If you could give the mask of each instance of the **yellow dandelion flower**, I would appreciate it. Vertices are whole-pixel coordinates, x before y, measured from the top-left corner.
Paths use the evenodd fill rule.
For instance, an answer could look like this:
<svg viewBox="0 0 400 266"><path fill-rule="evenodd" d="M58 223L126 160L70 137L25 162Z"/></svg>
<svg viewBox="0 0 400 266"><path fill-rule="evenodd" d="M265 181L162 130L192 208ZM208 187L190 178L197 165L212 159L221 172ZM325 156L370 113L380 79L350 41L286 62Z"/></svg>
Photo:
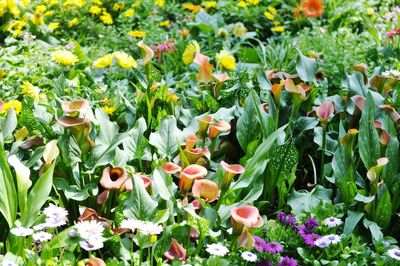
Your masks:
<svg viewBox="0 0 400 266"><path fill-rule="evenodd" d="M272 20L274 19L274 15L271 13L267 11L266 12L265 10L264 15L267 19Z"/></svg>
<svg viewBox="0 0 400 266"><path fill-rule="evenodd" d="M206 1L202 2L202 5L207 8L216 8L217 6L217 2L215 1Z"/></svg>
<svg viewBox="0 0 400 266"><path fill-rule="evenodd" d="M123 17L131 17L135 15L135 10L131 8L127 9L123 14Z"/></svg>
<svg viewBox="0 0 400 266"><path fill-rule="evenodd" d="M0 112L1 114L5 114L7 113L9 109L13 108L16 114L18 115L21 111L22 107L22 103L20 101L16 100L14 100L4 103L4 105L2 111Z"/></svg>
<svg viewBox="0 0 400 266"><path fill-rule="evenodd" d="M249 4L244 1L239 1L237 4L238 7L240 7L244 8L248 6L248 5Z"/></svg>
<svg viewBox="0 0 400 266"><path fill-rule="evenodd" d="M23 83L21 86L21 92L25 95L30 96L36 103L39 99L39 97L40 89L32 84L28 81L23 81Z"/></svg>
<svg viewBox="0 0 400 266"><path fill-rule="evenodd" d="M122 68L127 69L136 68L137 66L137 64L133 57L129 55L124 52L114 52L114 54L113 54L117 60L117 62Z"/></svg>
<svg viewBox="0 0 400 266"><path fill-rule="evenodd" d="M100 19L104 24L109 24L107 25L113 24L113 20L111 14L107 13L109 12L104 11L102 15L101 14Z"/></svg>
<svg viewBox="0 0 400 266"><path fill-rule="evenodd" d="M221 50L220 52L216 54L216 59L218 62L221 68L224 68L230 70L234 70L236 69L235 58L231 53L230 51L225 50Z"/></svg>
<svg viewBox="0 0 400 266"><path fill-rule="evenodd" d="M97 15L101 14L102 11L100 7L95 5L96 6L92 6L89 8L89 12L93 15Z"/></svg>
<svg viewBox="0 0 400 266"><path fill-rule="evenodd" d="M193 12L191 13L196 13L200 11L201 7L200 5L195 5L191 3L186 3L182 5L184 9L191 11Z"/></svg>
<svg viewBox="0 0 400 266"><path fill-rule="evenodd" d="M165 0L155 0L155 3L154 4L159 7L163 7L165 3Z"/></svg>
<svg viewBox="0 0 400 266"><path fill-rule="evenodd" d="M113 60L113 55L111 54L107 54L97 59L93 64L94 67L97 68L105 68L111 65L111 64Z"/></svg>
<svg viewBox="0 0 400 266"><path fill-rule="evenodd" d="M50 23L48 26L48 28L52 31L56 30L59 26L59 22L52 22L54 23Z"/></svg>
<svg viewBox="0 0 400 266"><path fill-rule="evenodd" d="M52 16L54 13L54 11L52 10L48 10L45 14L45 16Z"/></svg>
<svg viewBox="0 0 400 266"><path fill-rule="evenodd" d="M43 18L42 13L38 12L35 12L32 18L32 22L36 25L39 26L44 24L44 22Z"/></svg>
<svg viewBox="0 0 400 266"><path fill-rule="evenodd" d="M161 26L168 27L170 25L170 21L168 20L160 22L159 26L160 25Z"/></svg>
<svg viewBox="0 0 400 266"><path fill-rule="evenodd" d="M190 35L190 30L188 29L183 29L179 31L179 34L184 38L188 37L189 33Z"/></svg>
<svg viewBox="0 0 400 266"><path fill-rule="evenodd" d="M114 3L113 8L112 6L113 11L120 11L125 7L125 3Z"/></svg>
<svg viewBox="0 0 400 266"><path fill-rule="evenodd" d="M58 50L52 53L53 60L54 60L59 63L66 66L69 65L71 65L78 61L79 61L78 57L69 51L62 50Z"/></svg>
<svg viewBox="0 0 400 266"><path fill-rule="evenodd" d="M284 32L285 30L286 29L281 26L276 26L270 29L275 32Z"/></svg>
<svg viewBox="0 0 400 266"><path fill-rule="evenodd" d="M270 13L274 15L278 14L277 13L277 10L273 7L272 6L268 6L267 8Z"/></svg>
<svg viewBox="0 0 400 266"><path fill-rule="evenodd" d="M51 5L56 5L58 2L58 0L50 0L49 3Z"/></svg>
<svg viewBox="0 0 400 266"><path fill-rule="evenodd" d="M197 52L200 52L200 47L197 41L193 40L187 45L183 53L182 57L182 61L187 65L192 63L195 56Z"/></svg>
<svg viewBox="0 0 400 266"><path fill-rule="evenodd" d="M31 1L29 0L21 0L21 3L24 7L28 7L31 3Z"/></svg>
<svg viewBox="0 0 400 266"><path fill-rule="evenodd" d="M247 2L248 3L254 5L258 5L259 4L259 0L246 0Z"/></svg>
<svg viewBox="0 0 400 266"><path fill-rule="evenodd" d="M274 26L279 26L281 23L282 22L276 21L273 22Z"/></svg>
<svg viewBox="0 0 400 266"><path fill-rule="evenodd" d="M79 22L78 18L73 18L75 19L70 20L68 24L69 29L70 28L78 24Z"/></svg>
<svg viewBox="0 0 400 266"><path fill-rule="evenodd" d="M101 6L103 4L101 0L92 0L91 2L99 6Z"/></svg>
<svg viewBox="0 0 400 266"><path fill-rule="evenodd" d="M136 37L140 38L146 36L146 32L137 30L133 30L135 31L131 31L127 34L132 37Z"/></svg>
<svg viewBox="0 0 400 266"><path fill-rule="evenodd" d="M19 17L20 13L20 11L17 4L17 2L18 1L10 0L5 1L7 2L8 9L9 11L13 16L15 18Z"/></svg>
<svg viewBox="0 0 400 266"><path fill-rule="evenodd" d="M38 12L43 13L47 10L46 6L42 5L38 5L38 7L37 5L35 11Z"/></svg>
<svg viewBox="0 0 400 266"><path fill-rule="evenodd" d="M102 109L109 115L113 115L117 109L117 107L113 106L104 106Z"/></svg>

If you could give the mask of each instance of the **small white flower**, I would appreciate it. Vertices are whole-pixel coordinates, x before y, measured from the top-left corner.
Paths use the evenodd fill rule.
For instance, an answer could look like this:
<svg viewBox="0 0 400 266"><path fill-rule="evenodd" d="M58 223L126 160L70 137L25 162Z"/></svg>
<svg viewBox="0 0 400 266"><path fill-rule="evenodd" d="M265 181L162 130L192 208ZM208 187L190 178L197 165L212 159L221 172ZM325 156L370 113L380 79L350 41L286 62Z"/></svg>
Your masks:
<svg viewBox="0 0 400 266"><path fill-rule="evenodd" d="M46 223L43 223L33 226L33 229L36 231L40 231L45 230L49 228L47 224Z"/></svg>
<svg viewBox="0 0 400 266"><path fill-rule="evenodd" d="M325 248L329 246L330 244L330 242L326 239L323 237L320 238L314 241L314 243L317 247L321 248Z"/></svg>
<svg viewBox="0 0 400 266"><path fill-rule="evenodd" d="M17 266L19 265L14 262L4 259L3 260L1 266Z"/></svg>
<svg viewBox="0 0 400 266"><path fill-rule="evenodd" d="M207 246L206 251L210 254L216 256L225 256L229 251L226 247L221 244L217 243L218 244L207 244Z"/></svg>
<svg viewBox="0 0 400 266"><path fill-rule="evenodd" d="M18 236L23 237L27 236L32 235L34 231L30 228L26 228L21 226L22 227L16 227L11 229L10 232L15 235Z"/></svg>
<svg viewBox="0 0 400 266"><path fill-rule="evenodd" d="M94 220L89 220L91 221L86 221L78 222L75 226L76 229L81 237L86 240L95 238L100 237L101 237L102 233L104 230L103 224Z"/></svg>
<svg viewBox="0 0 400 266"><path fill-rule="evenodd" d="M44 242L50 240L52 238L52 234L45 232L39 232L32 235L32 236L35 241Z"/></svg>
<svg viewBox="0 0 400 266"><path fill-rule="evenodd" d="M382 76L389 78L391 78L400 79L400 71L399 71L392 69L387 71L386 71L382 73Z"/></svg>
<svg viewBox="0 0 400 266"><path fill-rule="evenodd" d="M68 211L61 207L56 206L56 205L51 204L46 208L45 208L43 212L46 216L46 218L45 222L47 227L52 228L64 225L67 223L67 219Z"/></svg>
<svg viewBox="0 0 400 266"><path fill-rule="evenodd" d="M341 237L339 235L333 234L332 234L322 237L325 238L332 244L336 244L340 242L341 241Z"/></svg>
<svg viewBox="0 0 400 266"><path fill-rule="evenodd" d="M101 249L102 247L103 249L104 245L103 243L105 239L101 237L93 237L84 241L80 241L79 243L81 248L82 248L88 251Z"/></svg>
<svg viewBox="0 0 400 266"><path fill-rule="evenodd" d="M333 228L338 226L342 224L343 223L342 220L335 217L328 217L330 218L326 218L323 222L323 224L330 228Z"/></svg>
<svg viewBox="0 0 400 266"><path fill-rule="evenodd" d="M135 231L135 230L143 227L144 223L143 221L134 219L126 219L128 220L123 220L121 224L121 228L124 228L129 229L133 231Z"/></svg>
<svg viewBox="0 0 400 266"><path fill-rule="evenodd" d="M398 248L394 248L390 250L388 250L388 255L392 258L396 260L400 260L400 249Z"/></svg>
<svg viewBox="0 0 400 266"><path fill-rule="evenodd" d="M156 235L160 234L163 230L163 229L162 225L157 224L150 222L145 222L141 228L138 228L142 234L147 235Z"/></svg>
<svg viewBox="0 0 400 266"><path fill-rule="evenodd" d="M249 262L253 262L257 261L257 255L254 254L254 253L247 251L243 252L241 255L242 259L244 259L244 260Z"/></svg>

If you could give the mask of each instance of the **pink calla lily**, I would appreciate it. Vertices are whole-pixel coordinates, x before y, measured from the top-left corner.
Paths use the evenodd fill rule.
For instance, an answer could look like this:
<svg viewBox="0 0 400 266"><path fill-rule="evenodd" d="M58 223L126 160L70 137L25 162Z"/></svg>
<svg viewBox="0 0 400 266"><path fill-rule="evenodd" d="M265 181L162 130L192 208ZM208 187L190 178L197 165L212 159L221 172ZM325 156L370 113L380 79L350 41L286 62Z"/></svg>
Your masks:
<svg viewBox="0 0 400 266"><path fill-rule="evenodd" d="M100 184L104 189L109 190L119 190L124 183L125 183L128 178L128 177L127 173L124 168L118 167L108 167L103 170L103 172L102 176L100 180Z"/></svg>
<svg viewBox="0 0 400 266"><path fill-rule="evenodd" d="M150 188L152 182L150 178L145 175L138 173L139 174L135 174L142 179L144 186L146 190ZM131 177L129 175L129 178L125 181L124 186L125 190L128 191L132 191L133 189L133 182Z"/></svg>
<svg viewBox="0 0 400 266"><path fill-rule="evenodd" d="M211 202L215 201L218 197L219 196L219 192L218 185L214 182L210 180L205 179L201 179L199 180L195 180L192 187L192 195L195 197L204 199L205 201L210 203Z"/></svg>
<svg viewBox="0 0 400 266"><path fill-rule="evenodd" d="M193 149L198 142L199 142L199 138L194 134L191 134L186 137L186 142L185 149L189 149L187 150Z"/></svg>
<svg viewBox="0 0 400 266"><path fill-rule="evenodd" d="M98 222L102 223L103 227L108 228L112 227L111 226L110 222L105 218L99 216L95 210L90 208L86 208L82 214L78 217L78 221L89 221L94 220Z"/></svg>
<svg viewBox="0 0 400 266"><path fill-rule="evenodd" d="M207 56L200 54L202 53L197 52L193 61L195 63L199 65L200 66L199 71L196 78L198 82L199 81L201 82L208 83L212 78L212 73L213 67L209 62L210 58Z"/></svg>
<svg viewBox="0 0 400 266"><path fill-rule="evenodd" d="M213 119L214 118L210 115L205 115L203 119L198 120L199 128L198 132L200 136L204 137L205 136L210 125Z"/></svg>
<svg viewBox="0 0 400 266"><path fill-rule="evenodd" d="M179 187L180 191L184 194L187 194L191 188L194 181L195 180L204 178L207 174L207 170L205 167L198 165L189 165L189 166L184 169L184 170L180 172L179 181Z"/></svg>
<svg viewBox="0 0 400 266"><path fill-rule="evenodd" d="M366 100L365 97L358 95L356 95L351 97L352 102L356 105L359 110L362 111L364 108Z"/></svg>
<svg viewBox="0 0 400 266"><path fill-rule="evenodd" d="M264 223L263 219L261 217L257 208L253 206L241 206L243 207L233 208L231 210L231 222L233 226L233 233L235 234L239 234L243 231L244 227L249 228L256 228L261 227Z"/></svg>
<svg viewBox="0 0 400 266"><path fill-rule="evenodd" d="M172 162L168 162L162 167L165 172L169 174L175 174L179 173L182 169L181 167Z"/></svg>
<svg viewBox="0 0 400 266"><path fill-rule="evenodd" d="M226 132L230 130L231 128L230 124L228 122L221 120L213 124L211 124L209 132L209 138L212 139L216 138L221 132Z"/></svg>
<svg viewBox="0 0 400 266"><path fill-rule="evenodd" d="M231 183L233 178L237 175L243 174L245 172L245 168L239 164L234 164L230 165L223 161L221 161L220 165L222 166L224 173L221 189L224 190L228 189Z"/></svg>
<svg viewBox="0 0 400 266"><path fill-rule="evenodd" d="M302 86L298 86L295 85L292 79L288 78L285 81L285 89L293 94L293 96L297 97L302 101L304 101L306 97L306 93Z"/></svg>
<svg viewBox="0 0 400 266"><path fill-rule="evenodd" d="M185 261L186 259L186 249L181 246L176 239L172 239L171 245L169 250L168 251L164 253L164 255L167 259L171 261L175 259L176 258L181 261Z"/></svg>

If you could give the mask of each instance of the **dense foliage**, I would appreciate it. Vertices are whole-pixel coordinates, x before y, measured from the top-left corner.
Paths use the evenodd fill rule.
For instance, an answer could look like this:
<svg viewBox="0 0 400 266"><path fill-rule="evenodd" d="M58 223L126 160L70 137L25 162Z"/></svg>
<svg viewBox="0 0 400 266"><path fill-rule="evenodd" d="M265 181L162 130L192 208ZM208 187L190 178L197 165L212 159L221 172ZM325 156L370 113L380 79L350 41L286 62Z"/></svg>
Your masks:
<svg viewBox="0 0 400 266"><path fill-rule="evenodd" d="M400 150L399 146L400 96L400 1L301 0L182 1L172 0L0 0L0 228L0 265L341 265L392 265L400 262L400 228Z"/></svg>

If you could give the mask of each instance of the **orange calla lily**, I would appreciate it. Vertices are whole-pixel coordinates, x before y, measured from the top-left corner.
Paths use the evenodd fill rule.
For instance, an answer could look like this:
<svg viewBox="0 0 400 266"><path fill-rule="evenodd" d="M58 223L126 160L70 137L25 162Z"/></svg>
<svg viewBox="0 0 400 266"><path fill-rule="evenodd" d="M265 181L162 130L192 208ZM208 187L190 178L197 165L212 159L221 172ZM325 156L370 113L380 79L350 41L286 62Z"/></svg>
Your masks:
<svg viewBox="0 0 400 266"><path fill-rule="evenodd" d="M165 172L169 174L175 174L179 173L182 169L181 167L172 162L168 162L162 167Z"/></svg>
<svg viewBox="0 0 400 266"><path fill-rule="evenodd" d="M237 175L243 174L245 170L246 169L239 164L234 164L230 165L223 161L221 161L220 165L221 165L224 171L223 179L222 182L221 189L224 190L228 189L231 183L233 178Z"/></svg>
<svg viewBox="0 0 400 266"><path fill-rule="evenodd" d="M186 137L186 142L185 149L189 149L189 150L195 147L195 146L200 140L195 134L191 134Z"/></svg>
<svg viewBox="0 0 400 266"><path fill-rule="evenodd" d="M225 132L230 130L231 128L230 124L228 122L221 120L215 123L210 126L209 134L209 138L212 139L216 138L221 132Z"/></svg>
<svg viewBox="0 0 400 266"><path fill-rule="evenodd" d="M105 218L99 216L95 210L90 208L86 208L82 214L78 217L78 221L89 221L94 220L98 222L102 223L103 227L107 228L111 227L111 225L109 221Z"/></svg>
<svg viewBox="0 0 400 266"><path fill-rule="evenodd" d="M218 185L214 182L210 180L205 179L201 179L199 180L195 180L193 184L192 191L193 196L198 198L202 198L207 202L211 202L215 201L218 197L219 196L219 192Z"/></svg>
<svg viewBox="0 0 400 266"><path fill-rule="evenodd" d="M199 65L200 67L199 71L197 75L196 79L201 82L208 83L212 78L212 73L213 67L209 62L210 58L207 56L200 54L202 53L197 52L193 61L195 63Z"/></svg>
<svg viewBox="0 0 400 266"><path fill-rule="evenodd" d="M264 223L263 219L261 217L257 208L253 206L241 206L243 207L233 208L231 210L231 222L233 226L233 233L238 235L242 232L245 227L248 228L256 228L261 227Z"/></svg>
<svg viewBox="0 0 400 266"><path fill-rule="evenodd" d="M138 45L145 53L145 57L143 58L143 62L145 65L149 63L152 59L154 56L154 51L143 42L143 40L141 40L138 44Z"/></svg>
<svg viewBox="0 0 400 266"><path fill-rule="evenodd" d="M288 78L285 81L285 89L293 94L294 97L298 97L301 101L304 101L306 97L306 93L304 89L300 86L296 86L293 81L292 79Z"/></svg>
<svg viewBox="0 0 400 266"><path fill-rule="evenodd" d="M205 115L203 119L198 120L199 128L198 133L199 131L199 135L203 137L205 136L210 125L213 119L214 118L210 115Z"/></svg>
<svg viewBox="0 0 400 266"><path fill-rule="evenodd" d="M90 258L86 264L86 266L106 266L106 264L102 259L98 258Z"/></svg>
<svg viewBox="0 0 400 266"><path fill-rule="evenodd" d="M189 166L184 169L184 170L180 172L179 181L179 187L180 191L184 194L187 194L191 188L194 181L195 180L204 178L207 174L207 170L205 167L198 165L189 165Z"/></svg>

